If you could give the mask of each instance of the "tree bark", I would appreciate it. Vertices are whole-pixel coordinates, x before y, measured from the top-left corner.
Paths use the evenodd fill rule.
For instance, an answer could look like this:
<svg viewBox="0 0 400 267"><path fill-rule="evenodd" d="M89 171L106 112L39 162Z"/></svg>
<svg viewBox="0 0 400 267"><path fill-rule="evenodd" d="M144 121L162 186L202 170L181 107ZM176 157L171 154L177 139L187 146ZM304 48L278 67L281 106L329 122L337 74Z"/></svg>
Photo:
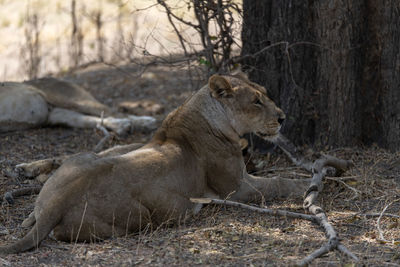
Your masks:
<svg viewBox="0 0 400 267"><path fill-rule="evenodd" d="M400 35L400 2L396 0L375 1L371 0L294 1L288 0L265 0L261 1L243 0L244 20L242 34L243 47L242 55L252 54L271 44L284 41L288 42L287 46L283 44L272 48L255 59L247 60L243 67L248 70L251 79L265 86L270 96L285 112L288 118L283 128L283 133L298 144L328 145L333 147L376 143L395 150L400 148L400 71L399 39Z"/></svg>

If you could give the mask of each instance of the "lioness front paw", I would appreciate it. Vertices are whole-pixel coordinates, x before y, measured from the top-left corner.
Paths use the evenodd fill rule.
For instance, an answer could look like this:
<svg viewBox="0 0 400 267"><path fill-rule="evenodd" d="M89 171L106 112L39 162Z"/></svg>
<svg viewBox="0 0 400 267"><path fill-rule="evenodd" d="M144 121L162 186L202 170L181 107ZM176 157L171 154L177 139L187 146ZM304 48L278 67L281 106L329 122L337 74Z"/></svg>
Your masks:
<svg viewBox="0 0 400 267"><path fill-rule="evenodd" d="M41 168L37 164L27 163L23 163L15 166L15 170L18 174L18 175L22 176L26 178L32 179L36 177L40 174L40 170Z"/></svg>
<svg viewBox="0 0 400 267"><path fill-rule="evenodd" d="M60 160L56 158L48 158L50 159L45 159L36 161L29 163L22 163L15 166L15 170L18 174L18 175L22 176L26 178L32 179L41 175L49 174L52 171L60 166L61 164Z"/></svg>

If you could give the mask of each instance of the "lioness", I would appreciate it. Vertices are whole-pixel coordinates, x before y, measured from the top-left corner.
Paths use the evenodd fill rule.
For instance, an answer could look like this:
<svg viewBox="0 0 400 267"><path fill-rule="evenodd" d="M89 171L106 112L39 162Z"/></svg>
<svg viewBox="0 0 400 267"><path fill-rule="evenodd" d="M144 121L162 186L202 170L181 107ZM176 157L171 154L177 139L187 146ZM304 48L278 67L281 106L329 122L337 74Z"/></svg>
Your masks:
<svg viewBox="0 0 400 267"><path fill-rule="evenodd" d="M263 198L287 197L291 194L299 196L304 192L310 181L309 179L296 180L279 178L262 178L247 174L239 142L240 136L246 133L253 132L269 141L277 137L285 115L266 95L266 89L250 81L241 74L220 76L216 74L210 78L208 84L201 89L176 110L169 114L148 144L138 149L124 154L102 157L92 153L83 153L66 160L46 182L36 201L33 221L34 225L24 238L11 245L0 247L0 253L4 254L21 252L34 248L53 230L55 239L66 241L91 241L138 231L150 223L159 224L167 220L176 219L200 207L192 203L189 199L212 196L244 202L253 201Z"/></svg>
<svg viewBox="0 0 400 267"><path fill-rule="evenodd" d="M8 82L0 83L0 132L4 132L31 128L41 126L45 124L56 125L62 125L79 128L93 128L101 122L100 114L104 113L105 117L102 122L105 127L119 134L125 133L131 130L151 130L155 128L155 118L147 116L126 116L112 112L110 108L97 101L92 95L79 86L66 81L60 80L53 78L43 78L22 83L14 82ZM116 118L112 116L123 117L121 118Z"/></svg>

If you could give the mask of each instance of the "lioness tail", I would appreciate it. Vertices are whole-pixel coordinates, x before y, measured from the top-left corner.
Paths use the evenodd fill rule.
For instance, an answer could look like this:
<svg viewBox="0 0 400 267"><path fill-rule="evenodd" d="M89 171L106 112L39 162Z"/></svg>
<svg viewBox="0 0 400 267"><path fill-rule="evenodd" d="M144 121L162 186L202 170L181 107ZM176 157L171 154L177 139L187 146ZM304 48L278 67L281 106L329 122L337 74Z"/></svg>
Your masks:
<svg viewBox="0 0 400 267"><path fill-rule="evenodd" d="M32 228L23 238L12 244L4 246L0 246L0 255L12 254L26 251L34 248L38 246L43 239L47 237L50 232L58 223L61 216L51 216L50 212L43 211L40 215L35 224Z"/></svg>

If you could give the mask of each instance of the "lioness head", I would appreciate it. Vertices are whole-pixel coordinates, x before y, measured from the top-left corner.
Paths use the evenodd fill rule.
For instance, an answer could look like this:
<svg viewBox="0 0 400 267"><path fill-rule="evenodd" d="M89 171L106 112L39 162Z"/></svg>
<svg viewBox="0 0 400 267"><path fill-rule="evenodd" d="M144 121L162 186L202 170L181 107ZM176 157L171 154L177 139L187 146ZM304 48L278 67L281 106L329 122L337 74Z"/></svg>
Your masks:
<svg viewBox="0 0 400 267"><path fill-rule="evenodd" d="M231 121L232 126L239 135L252 132L267 140L271 140L278 136L281 125L285 118L285 115L281 109L277 107L273 101L268 98L266 89L259 85L248 80L243 73L229 75L213 75L209 80L209 86L212 96L220 102L225 108Z"/></svg>

